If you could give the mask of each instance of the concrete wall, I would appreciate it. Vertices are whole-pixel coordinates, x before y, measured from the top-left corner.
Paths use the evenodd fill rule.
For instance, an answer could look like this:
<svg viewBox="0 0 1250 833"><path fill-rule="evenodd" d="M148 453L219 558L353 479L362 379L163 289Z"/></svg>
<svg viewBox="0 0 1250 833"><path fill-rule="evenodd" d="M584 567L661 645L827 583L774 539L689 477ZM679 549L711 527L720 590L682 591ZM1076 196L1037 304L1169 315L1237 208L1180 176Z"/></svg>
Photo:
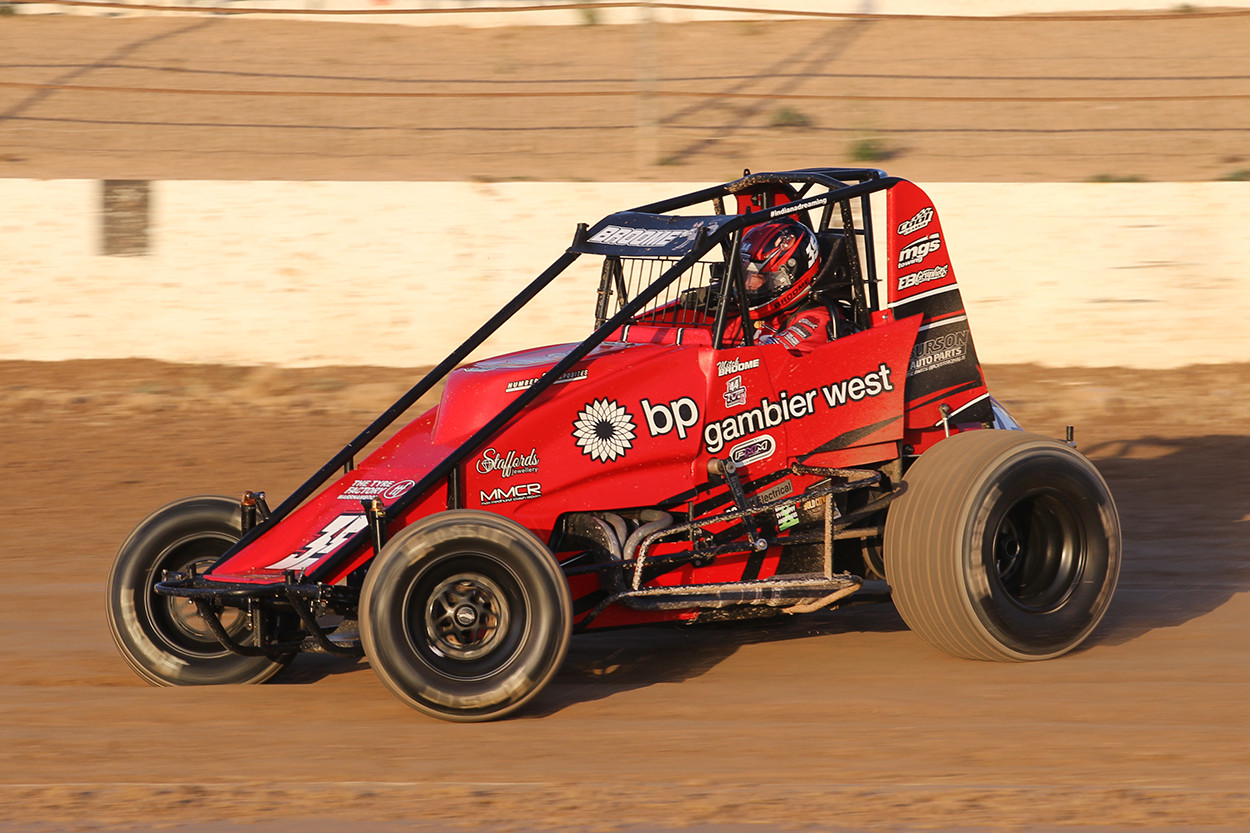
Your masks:
<svg viewBox="0 0 1250 833"><path fill-rule="evenodd" d="M155 358L178 362L303 366L361 363L412 367L439 359L566 249L577 221L593 222L606 213L699 187L708 183L152 182L148 254L136 256L104 256L101 227L101 182L0 180L0 359ZM1243 276L1250 239L1250 183L1037 184L926 184L938 207L983 361L1152 368L1250 360L1250 283ZM539 344L576 340L589 329L598 269L588 258L481 352L492 354Z"/></svg>
<svg viewBox="0 0 1250 833"><path fill-rule="evenodd" d="M778 11L896 15L997 16L1032 14L1057 14L1120 11L1172 13L1183 7L1197 11L1250 6L1250 0L1219 0L1179 3L1168 0L783 0L706 0L711 9L647 7L641 1L636 7L475 12L475 8L534 7L536 0L246 0L242 4L220 0L176 0L165 5L180 7L218 7L283 10L282 17L290 19L289 10L310 10L314 19L411 25L490 27L522 25L584 25L591 21L602 24L635 23L646 18L658 22L684 22L697 20L808 19L812 17L788 16ZM126 14L116 7L72 6L24 2L19 8L22 13L110 15ZM387 14L388 10L423 9L422 14ZM151 9L135 9L133 15L165 14ZM328 10L354 11L347 15L324 14ZM149 6L151 0L135 0ZM752 10L770 10L763 15ZM428 13L442 8L446 12Z"/></svg>

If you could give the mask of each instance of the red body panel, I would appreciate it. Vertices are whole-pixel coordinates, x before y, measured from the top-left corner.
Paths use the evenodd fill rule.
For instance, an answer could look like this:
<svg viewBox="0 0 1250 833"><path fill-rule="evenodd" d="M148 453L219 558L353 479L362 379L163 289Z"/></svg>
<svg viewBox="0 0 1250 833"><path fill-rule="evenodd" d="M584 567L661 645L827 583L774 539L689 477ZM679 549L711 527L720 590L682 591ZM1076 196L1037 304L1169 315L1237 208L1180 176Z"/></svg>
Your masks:
<svg viewBox="0 0 1250 833"><path fill-rule="evenodd" d="M463 468L463 505L511 517L546 540L565 512L663 505L707 482L706 465L711 456L734 459L748 481L816 453L832 465L863 445L888 459L889 443L902 438L903 379L919 319L891 323L833 342L797 359L779 344L718 350L706 345L605 343L536 400L535 404L475 454ZM213 570L210 577L236 581L276 581L284 570L310 571L367 524L360 501L378 498L387 506L569 350L567 345L517 353L468 365L450 374L440 406L417 418L361 463L265 535ZM448 507L445 486L420 499L402 519L391 523L392 532L419 517ZM737 579L732 557L718 560L713 572ZM371 550L346 565L338 579L372 556Z"/></svg>
<svg viewBox="0 0 1250 833"><path fill-rule="evenodd" d="M920 330L907 373L907 429L921 431L943 425L942 405L947 407L946 421L951 424L984 422L989 416L989 398L974 347L965 310L936 209L928 196L917 186L904 180L887 191L887 264L888 308L897 317L922 315ZM912 437L914 447L925 444L925 437Z"/></svg>

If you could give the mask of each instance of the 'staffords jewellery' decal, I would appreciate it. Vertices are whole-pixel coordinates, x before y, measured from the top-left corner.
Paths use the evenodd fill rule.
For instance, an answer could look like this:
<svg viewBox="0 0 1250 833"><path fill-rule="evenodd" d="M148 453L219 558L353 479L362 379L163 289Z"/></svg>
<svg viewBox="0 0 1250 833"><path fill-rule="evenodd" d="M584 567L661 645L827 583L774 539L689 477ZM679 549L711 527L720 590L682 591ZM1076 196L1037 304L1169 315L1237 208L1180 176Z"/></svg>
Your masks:
<svg viewBox="0 0 1250 833"><path fill-rule="evenodd" d="M627 453L636 437L636 425L630 412L613 400L603 398L597 399L583 407L574 421L572 434L584 454L599 462L614 461Z"/></svg>
<svg viewBox="0 0 1250 833"><path fill-rule="evenodd" d="M510 449L505 455L492 447L485 450L474 466L479 474L486 474L498 471L504 479L519 474L525 474L537 472L540 462L535 447L527 454L522 454Z"/></svg>

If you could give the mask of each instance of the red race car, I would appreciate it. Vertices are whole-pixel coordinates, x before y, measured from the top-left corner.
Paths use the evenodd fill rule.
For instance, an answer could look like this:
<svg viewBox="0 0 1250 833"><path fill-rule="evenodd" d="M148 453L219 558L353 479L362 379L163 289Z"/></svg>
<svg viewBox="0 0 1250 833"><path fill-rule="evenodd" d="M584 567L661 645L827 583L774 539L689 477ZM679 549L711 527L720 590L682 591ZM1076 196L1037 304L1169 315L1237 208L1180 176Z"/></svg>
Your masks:
<svg viewBox="0 0 1250 833"><path fill-rule="evenodd" d="M1052 658L1076 647L1100 621L1116 586L1121 550L1117 511L1104 479L1071 444L1023 432L987 391L936 209L919 186L872 169L810 169L763 173L616 214L576 231L572 245L556 262L271 512L262 492L185 498L161 508L139 524L120 548L108 584L110 626L123 656L143 678L159 686L266 681L302 650L365 657L392 693L419 711L454 721L486 720L513 712L541 690L559 668L573 633L597 628L805 613L833 607L872 585L886 587L909 628L940 649L968 658L1014 661ZM581 343L542 347L464 364L471 351L583 255L602 260L593 332ZM441 404L412 420L357 464L354 457L444 378ZM873 203L885 204L885 232L873 225Z"/></svg>

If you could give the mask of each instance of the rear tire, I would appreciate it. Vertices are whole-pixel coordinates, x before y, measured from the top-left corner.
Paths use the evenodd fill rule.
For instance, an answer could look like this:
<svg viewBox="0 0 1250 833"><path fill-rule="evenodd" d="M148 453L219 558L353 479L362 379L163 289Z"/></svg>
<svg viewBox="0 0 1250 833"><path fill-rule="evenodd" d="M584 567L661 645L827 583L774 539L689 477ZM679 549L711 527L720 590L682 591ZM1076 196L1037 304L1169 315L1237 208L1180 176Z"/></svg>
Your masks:
<svg viewBox="0 0 1250 833"><path fill-rule="evenodd" d="M199 496L182 499L157 510L135 528L120 548L107 581L108 619L113 638L124 658L143 679L156 686L260 683L270 678L288 664L291 658L247 657L228 652L214 636L189 599L158 595L153 588L166 571L186 572L192 565L202 573L242 537L239 502L223 496ZM219 614L225 627L241 644L252 641L245 614L236 608L226 608Z"/></svg>
<svg viewBox="0 0 1250 833"><path fill-rule="evenodd" d="M1024 661L1054 658L1078 646L1101 620L1114 592L1122 556L1118 515L1107 484L1089 460L1062 442L1018 431L979 430L945 438L919 458L905 476L906 490L888 509L885 538L885 568L896 606L907 625L925 640L953 655L982 660Z"/></svg>
<svg viewBox="0 0 1250 833"><path fill-rule="evenodd" d="M361 635L367 658L384 684L409 706L430 715L459 723L499 718L521 707L543 688L564 661L571 633L571 600L566 580L546 546L524 527L495 514L473 510L453 510L432 515L406 528L387 544L368 571L361 596Z"/></svg>

